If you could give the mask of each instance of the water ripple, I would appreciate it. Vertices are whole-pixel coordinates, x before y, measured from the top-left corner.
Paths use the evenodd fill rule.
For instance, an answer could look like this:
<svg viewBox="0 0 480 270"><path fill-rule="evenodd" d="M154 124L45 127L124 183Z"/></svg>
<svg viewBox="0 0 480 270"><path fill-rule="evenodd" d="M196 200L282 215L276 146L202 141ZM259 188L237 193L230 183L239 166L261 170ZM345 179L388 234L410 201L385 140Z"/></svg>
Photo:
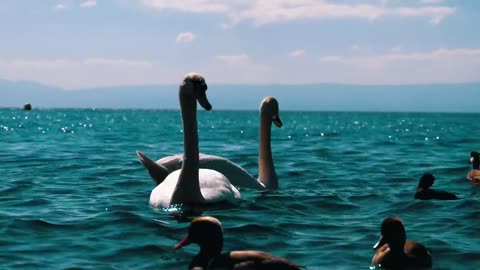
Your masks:
<svg viewBox="0 0 480 270"><path fill-rule="evenodd" d="M368 269L372 255L371 247L378 239L380 223L386 216L397 215L404 220L409 238L420 240L432 250L435 269L480 269L480 232L477 225L480 218L480 191L464 180L469 168L468 155L471 150L480 150L480 130L471 128L471 123L478 120L479 114L351 113L282 112L283 128L272 128L272 149L281 189L271 192L260 192L242 189L243 201L239 204L165 210L150 208L147 198L155 185L136 158L135 150L142 150L154 159L182 152L183 144L179 113L175 111L135 110L37 110L29 112L1 109L0 115L0 168L3 177L0 186L0 265L5 269L184 269L198 249L193 245L174 253L171 248L184 237L190 220L199 215L213 215L220 219L225 229L225 250L252 249L265 250L292 260L311 269ZM241 165L255 176L258 172L258 112L198 112L200 152L224 156ZM447 202L413 201L413 194L419 178L425 171L436 175L435 187L456 193L462 200Z"/></svg>

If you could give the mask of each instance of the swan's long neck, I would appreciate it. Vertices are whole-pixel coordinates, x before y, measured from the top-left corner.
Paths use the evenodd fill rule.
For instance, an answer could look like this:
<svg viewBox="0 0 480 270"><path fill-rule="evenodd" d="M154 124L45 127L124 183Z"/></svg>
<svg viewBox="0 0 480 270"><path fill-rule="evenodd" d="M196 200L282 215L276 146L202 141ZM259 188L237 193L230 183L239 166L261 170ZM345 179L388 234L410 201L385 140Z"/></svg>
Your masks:
<svg viewBox="0 0 480 270"><path fill-rule="evenodd" d="M177 184L174 192L172 196L172 203L197 203L204 200L200 191L199 178L199 155L198 138L196 114L197 110L196 100L186 95L180 94L180 102L183 125L184 141L184 150L183 163Z"/></svg>
<svg viewBox="0 0 480 270"><path fill-rule="evenodd" d="M259 153L258 159L259 167L259 181L263 183L267 189L278 189L278 181L274 166L273 161L271 150L271 128L272 122L271 117L263 113L262 112L260 122L260 130Z"/></svg>

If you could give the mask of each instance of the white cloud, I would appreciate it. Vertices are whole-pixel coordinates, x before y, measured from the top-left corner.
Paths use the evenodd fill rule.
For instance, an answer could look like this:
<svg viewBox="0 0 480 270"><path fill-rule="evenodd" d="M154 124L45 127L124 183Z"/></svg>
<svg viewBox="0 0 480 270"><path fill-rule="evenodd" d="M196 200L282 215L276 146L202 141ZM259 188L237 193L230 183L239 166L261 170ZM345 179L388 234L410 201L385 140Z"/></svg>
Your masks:
<svg viewBox="0 0 480 270"><path fill-rule="evenodd" d="M431 23L437 24L447 17L455 13L455 8L444 6L410 6L391 7L385 2L378 4L346 4L349 2L338 2L323 0L299 0L294 2L290 0L258 0L254 1L238 0L223 1L217 0L188 0L180 1L158 0L143 0L143 3L147 6L161 10L168 9L178 10L183 12L202 13L219 13L227 15L230 19L230 23L221 25L226 29L242 21L249 20L253 22L257 25L269 24L278 22L311 19L333 19L352 18L363 19L372 21L385 16L416 17L427 17Z"/></svg>
<svg viewBox="0 0 480 270"><path fill-rule="evenodd" d="M480 48L467 49L463 48L453 49L441 49L419 52L389 52L377 55L353 56L347 52L343 55L329 55L318 58L312 63L310 58L300 58L296 65L285 65L282 59L276 59L266 65L260 65L254 62L247 54L224 55L216 57L225 65L209 71L209 81L218 82L261 83L297 84L310 83L322 83L326 82L352 84L410 84L480 82Z"/></svg>
<svg viewBox="0 0 480 270"><path fill-rule="evenodd" d="M353 44L351 48L353 51L357 51L361 50L361 47L359 45L355 44L354 45Z"/></svg>
<svg viewBox="0 0 480 270"><path fill-rule="evenodd" d="M106 66L116 66L143 67L148 67L152 65L148 61L138 60L115 59L97 58L87 58L85 59L79 59L75 60L71 59L44 59L26 60L22 59L10 60L0 60L0 63L4 65L8 64L14 67L27 68L37 68L42 69L59 68L67 66L75 65Z"/></svg>
<svg viewBox="0 0 480 270"><path fill-rule="evenodd" d="M332 56L325 56L320 58L319 60L322 62L334 62L341 61L343 57L335 55L330 55Z"/></svg>
<svg viewBox="0 0 480 270"><path fill-rule="evenodd" d="M65 9L66 8L65 5L61 4L56 4L58 5L55 5L54 9L60 11Z"/></svg>
<svg viewBox="0 0 480 270"><path fill-rule="evenodd" d="M454 57L454 58L461 57L480 57L480 49L438 49L430 52L412 53L394 53L381 56L381 58L390 61L394 60L424 61L430 61L447 58Z"/></svg>
<svg viewBox="0 0 480 270"><path fill-rule="evenodd" d="M228 11L229 9L228 3L222 3L225 1L213 0L184 0L180 1L164 0L143 0L143 4L159 9L174 9L187 12L200 13L206 13L204 12L213 13L223 13Z"/></svg>
<svg viewBox="0 0 480 270"><path fill-rule="evenodd" d="M245 63L249 61L250 59L248 55L244 53L240 54L228 55L217 55L216 58L228 64L236 64Z"/></svg>
<svg viewBox="0 0 480 270"><path fill-rule="evenodd" d="M373 56L367 57L355 57L349 58L338 56L328 56L336 61L340 61L346 64L366 62L377 62L383 64L390 62L408 61L410 63L421 61L431 62L433 61L449 59L464 60L466 57L479 58L480 61L480 48L468 49L461 48L455 49L437 49L432 51L424 52L406 52L402 53L400 49L396 49L401 46L397 46L392 48L392 52L387 54Z"/></svg>
<svg viewBox="0 0 480 270"><path fill-rule="evenodd" d="M173 66L165 61L153 62L141 59L101 58L65 59L0 59L0 77L12 80L29 80L70 88L99 87L108 86L177 83L187 71L194 70L205 74L209 82L218 83L274 83L278 84L317 83L331 82L353 84L402 84L480 82L480 48L442 48L429 51L420 51L406 52L404 47L401 51L389 51L382 54L359 56L360 52L353 55L347 47L345 55L326 55L322 57L301 57L295 59L295 65L287 64L292 61L281 57L268 59L254 58L243 52L232 54L218 54L213 60L196 63L185 61Z"/></svg>
<svg viewBox="0 0 480 270"><path fill-rule="evenodd" d="M435 6L431 7L411 8L407 7L396 8L391 11L391 13L399 16L408 17L415 17L426 16L430 17L430 23L435 24L439 23L446 17L451 15L455 13L456 9L454 8L439 6Z"/></svg>
<svg viewBox="0 0 480 270"><path fill-rule="evenodd" d="M402 45L397 45L391 48L391 52L396 53L401 52L403 48L402 49Z"/></svg>
<svg viewBox="0 0 480 270"><path fill-rule="evenodd" d="M193 42L195 40L196 36L194 33L190 32L182 32L177 35L176 42L177 44L181 44Z"/></svg>
<svg viewBox="0 0 480 270"><path fill-rule="evenodd" d="M401 84L436 83L478 82L480 79L480 48L468 49L458 48L460 49L441 49L425 52L393 52L381 55L358 57L345 57L335 56L323 57L320 62L318 70L324 70L326 77L320 78L330 82L345 83L376 84Z"/></svg>
<svg viewBox="0 0 480 270"><path fill-rule="evenodd" d="M92 8L96 6L97 5L96 0L86 0L80 4L80 7L85 8Z"/></svg>
<svg viewBox="0 0 480 270"><path fill-rule="evenodd" d="M219 63L209 68L208 73L212 75L210 81L217 83L267 83L273 81L272 67L269 65L256 63L245 53L238 54L234 54L218 55L215 57Z"/></svg>
<svg viewBox="0 0 480 270"><path fill-rule="evenodd" d="M292 51L289 53L289 56L294 57L300 57L305 55L306 53L307 52L303 49L300 49Z"/></svg>
<svg viewBox="0 0 480 270"><path fill-rule="evenodd" d="M443 0L419 0L420 3L425 4L439 4L443 2Z"/></svg>
<svg viewBox="0 0 480 270"><path fill-rule="evenodd" d="M68 88L90 87L133 84L144 84L148 81L152 81L156 73L153 64L147 61L141 60L116 59L96 58L86 58L84 59L14 59L8 60L4 59L0 59L0 73L2 78L14 80L31 80L52 85L56 85Z"/></svg>
<svg viewBox="0 0 480 270"><path fill-rule="evenodd" d="M150 67L153 65L149 62L144 60L135 60L117 59L95 58L86 58L88 59L81 60L80 63L87 65L94 65L113 66L136 67L141 68Z"/></svg>

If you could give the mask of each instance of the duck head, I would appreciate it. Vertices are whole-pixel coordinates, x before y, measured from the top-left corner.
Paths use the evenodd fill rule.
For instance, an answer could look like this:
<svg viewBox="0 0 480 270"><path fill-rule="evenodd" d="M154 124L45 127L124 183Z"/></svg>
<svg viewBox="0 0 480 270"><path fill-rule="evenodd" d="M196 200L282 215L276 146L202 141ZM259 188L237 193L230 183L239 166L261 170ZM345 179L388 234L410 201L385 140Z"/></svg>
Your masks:
<svg viewBox="0 0 480 270"><path fill-rule="evenodd" d="M180 249L184 246L195 243L200 246L201 251L211 250L216 253L220 253L223 247L223 232L221 224L219 220L213 217L201 217L193 220L190 225L188 231L187 236L174 247L174 250Z"/></svg>
<svg viewBox="0 0 480 270"><path fill-rule="evenodd" d="M418 188L428 189L429 188L434 184L435 179L433 175L431 174L424 174L421 178L418 184Z"/></svg>
<svg viewBox="0 0 480 270"><path fill-rule="evenodd" d="M478 152L474 151L470 153L470 161L472 164L473 169L480 169L480 154Z"/></svg>
<svg viewBox="0 0 480 270"><path fill-rule="evenodd" d="M380 238L377 243L372 248L376 249L384 245L384 244L388 244L391 250L403 251L406 240L406 232L404 226L402 222L399 218L395 217L390 217L385 219L382 223L381 228L381 234Z"/></svg>

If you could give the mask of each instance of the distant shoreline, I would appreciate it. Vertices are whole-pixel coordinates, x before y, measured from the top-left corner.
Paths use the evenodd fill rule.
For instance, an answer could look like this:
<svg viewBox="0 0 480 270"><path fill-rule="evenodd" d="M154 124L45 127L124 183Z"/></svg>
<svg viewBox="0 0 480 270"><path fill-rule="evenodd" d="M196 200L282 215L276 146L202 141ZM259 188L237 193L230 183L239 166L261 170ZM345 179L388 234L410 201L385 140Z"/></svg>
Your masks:
<svg viewBox="0 0 480 270"><path fill-rule="evenodd" d="M306 113L347 113L370 114L382 114L386 113L391 114L465 114L469 115L480 114L480 112L469 112L453 111L449 112L443 111L353 111L355 110L350 111L318 110L290 110L286 109L281 112ZM63 110L69 110L73 111L77 110L104 111L145 111L168 112L176 112L180 113L180 109L171 109L149 108L99 108L77 107L36 107L33 111ZM213 109L212 112L258 112L258 110L250 109L223 109ZM24 111L22 107L0 107L0 110L13 110Z"/></svg>
<svg viewBox="0 0 480 270"><path fill-rule="evenodd" d="M480 98L480 83L474 84L403 85L352 85L330 84L280 85L209 85L207 95L215 110L252 111L257 110L261 100L267 96L275 96L279 102L282 111L370 112L411 112L480 113L478 102ZM88 89L71 91L31 82L16 82L0 80L0 107L17 108L26 103L31 103L34 109L45 108L82 108L178 110L178 86L166 85L134 86L126 86L115 88Z"/></svg>

